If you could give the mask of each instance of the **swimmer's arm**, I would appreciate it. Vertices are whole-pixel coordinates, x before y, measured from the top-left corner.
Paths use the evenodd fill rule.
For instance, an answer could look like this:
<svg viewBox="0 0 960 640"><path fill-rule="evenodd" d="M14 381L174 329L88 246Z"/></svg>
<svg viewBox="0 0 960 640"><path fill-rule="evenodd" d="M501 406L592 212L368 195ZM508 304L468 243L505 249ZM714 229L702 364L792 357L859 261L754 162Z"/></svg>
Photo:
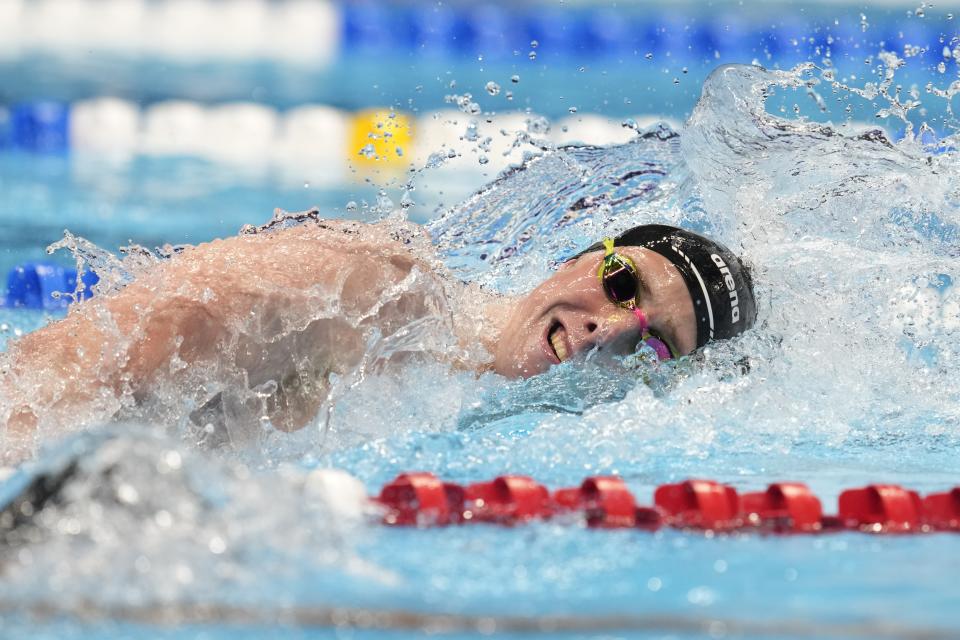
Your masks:
<svg viewBox="0 0 960 640"><path fill-rule="evenodd" d="M252 314L268 316L279 308L311 304L310 297L325 292L339 296L339 303L347 312L364 306L380 287L396 284L414 263L400 252L364 256L374 248L322 242L311 230L295 229L266 236L229 238L202 245L185 252L115 294L80 304L64 319L25 336L12 345L2 372L7 397L0 402L0 424L6 421L7 449L30 440L41 420L52 429L78 427L103 415L112 415L158 377L175 375L176 370L221 358L238 322ZM283 353L267 359L273 363L285 360Z"/></svg>

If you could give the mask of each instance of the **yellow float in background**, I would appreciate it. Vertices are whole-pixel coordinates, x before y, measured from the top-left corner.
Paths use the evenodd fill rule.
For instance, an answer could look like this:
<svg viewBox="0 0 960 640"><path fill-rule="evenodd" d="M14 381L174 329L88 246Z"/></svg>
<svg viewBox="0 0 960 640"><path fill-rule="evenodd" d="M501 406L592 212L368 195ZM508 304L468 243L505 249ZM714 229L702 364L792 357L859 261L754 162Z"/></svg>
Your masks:
<svg viewBox="0 0 960 640"><path fill-rule="evenodd" d="M348 141L347 160L349 164L359 169L377 169L404 170L409 166L410 160L407 156L412 153L413 139L413 121L405 114L387 109L372 109L355 113L351 120Z"/></svg>

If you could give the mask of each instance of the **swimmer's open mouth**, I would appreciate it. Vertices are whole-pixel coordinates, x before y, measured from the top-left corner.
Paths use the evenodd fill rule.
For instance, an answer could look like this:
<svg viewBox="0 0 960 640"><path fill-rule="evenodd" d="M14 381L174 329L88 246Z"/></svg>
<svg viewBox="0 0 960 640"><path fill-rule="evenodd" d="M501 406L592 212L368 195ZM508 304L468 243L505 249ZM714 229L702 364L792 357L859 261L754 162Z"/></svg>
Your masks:
<svg viewBox="0 0 960 640"><path fill-rule="evenodd" d="M566 332L564 327L559 321L555 321L551 326L548 332L548 343L553 351L553 353L559 362L565 361L569 356L569 351L566 338Z"/></svg>

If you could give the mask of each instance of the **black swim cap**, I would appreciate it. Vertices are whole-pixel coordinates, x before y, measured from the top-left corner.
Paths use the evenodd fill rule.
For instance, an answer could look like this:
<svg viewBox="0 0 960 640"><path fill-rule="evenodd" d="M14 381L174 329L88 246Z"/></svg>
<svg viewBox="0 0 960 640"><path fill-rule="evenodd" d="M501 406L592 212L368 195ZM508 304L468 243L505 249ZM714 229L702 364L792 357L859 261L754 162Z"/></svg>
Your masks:
<svg viewBox="0 0 960 640"><path fill-rule="evenodd" d="M697 323L697 348L701 347L711 340L731 338L753 327L756 317L756 305L750 272L737 255L722 245L698 234L673 226L652 224L635 227L614 238L614 246L637 246L656 252L670 261L682 275L693 302ZM603 249L603 243L597 243L579 254Z"/></svg>

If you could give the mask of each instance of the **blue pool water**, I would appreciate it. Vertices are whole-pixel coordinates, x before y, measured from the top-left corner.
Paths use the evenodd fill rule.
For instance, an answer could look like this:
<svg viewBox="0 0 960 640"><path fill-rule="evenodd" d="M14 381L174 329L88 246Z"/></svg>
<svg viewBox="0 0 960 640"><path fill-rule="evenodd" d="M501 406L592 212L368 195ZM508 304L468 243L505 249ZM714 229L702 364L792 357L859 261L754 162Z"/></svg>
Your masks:
<svg viewBox="0 0 960 640"><path fill-rule="evenodd" d="M457 372L430 360L410 363L399 375L369 375L339 392L312 425L292 435L266 429L224 450L199 448L174 397L164 421L148 413L63 443L49 437L37 465L54 468L68 451L81 451L84 473L71 489L71 502L50 510L37 543L0 552L0 616L6 633L37 638L403 637L424 627L452 637L541 634L568 637L949 637L958 635L960 538L954 534L885 536L845 533L816 536L708 535L680 532L596 531L562 522L427 529L384 528L308 489L308 472L330 466L351 473L372 494L400 471L425 470L464 484L506 473L526 473L553 488L576 485L588 474L620 474L643 505L651 503L654 486L691 477L712 478L749 491L783 479L807 482L831 513L841 490L874 482L897 483L927 494L960 485L960 191L960 167L951 140L933 146L911 137L897 142L838 116L830 127L799 118L790 106L812 91L864 111L903 108L893 97L904 73L925 74L909 65L875 95L862 96L823 79L820 68L776 72L745 65L722 67L696 88L700 98L681 128L645 127L627 144L600 148L557 148L530 134L528 163L469 196L477 177L451 182L427 170L418 176L411 218L428 224L437 249L456 275L502 292L521 292L548 275L551 265L597 237L646 221L681 224L721 238L752 261L761 301L760 322L747 336L706 348L702 356L639 372L621 364L571 363L524 382ZM43 257L65 228L112 252L132 241L148 247L206 241L267 220L274 206L293 211L316 205L333 215L371 220L381 213L346 203L377 201L377 180L319 186L193 158L134 158L119 164L72 155L45 156L0 151L0 268ZM0 308L0 342L58 317L38 311ZM78 416L74 431L111 419L109 415ZM923 94L931 113L944 113L946 100ZM938 116L936 130L949 132L952 120ZM62 249L53 259L72 265L74 257ZM387 188L396 203L401 194L396 181ZM581 622L566 627L548 617Z"/></svg>

